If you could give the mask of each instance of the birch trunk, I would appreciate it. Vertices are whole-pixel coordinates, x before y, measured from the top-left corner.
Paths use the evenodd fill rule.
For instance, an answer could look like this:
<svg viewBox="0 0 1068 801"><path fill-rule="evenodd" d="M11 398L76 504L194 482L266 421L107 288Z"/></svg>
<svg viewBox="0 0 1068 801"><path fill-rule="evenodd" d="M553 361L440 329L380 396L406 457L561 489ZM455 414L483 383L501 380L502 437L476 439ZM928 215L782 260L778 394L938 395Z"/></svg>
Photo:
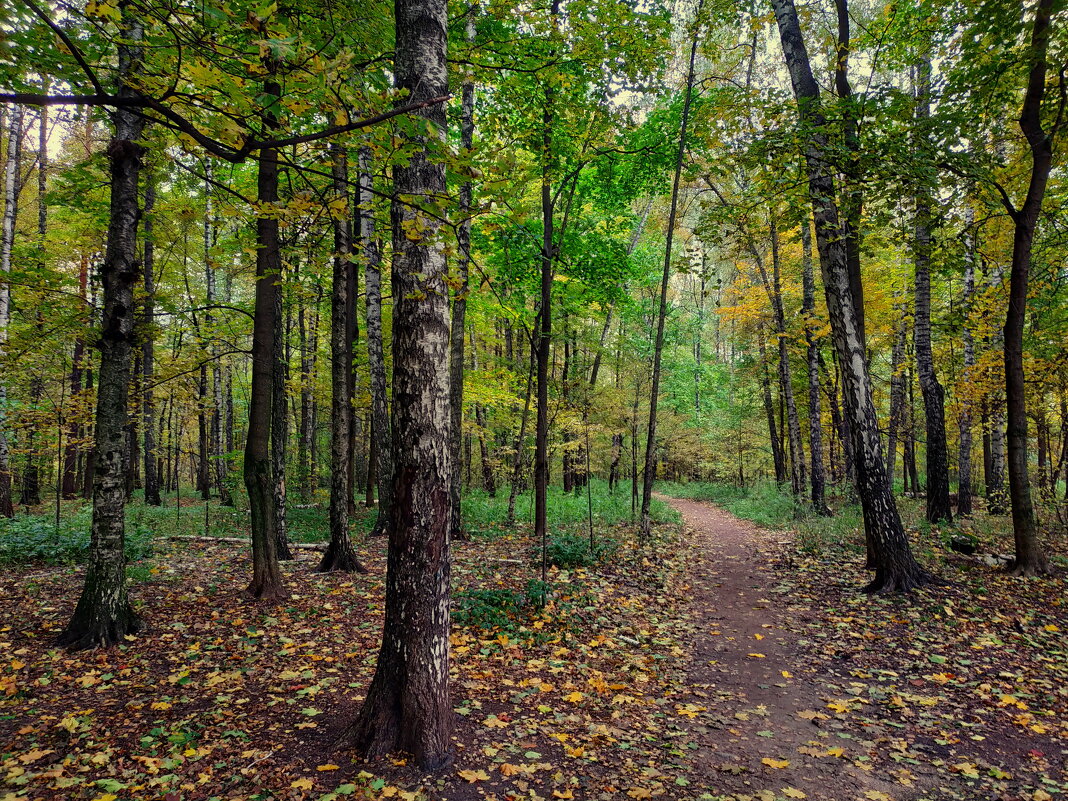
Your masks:
<svg viewBox="0 0 1068 801"><path fill-rule="evenodd" d="M348 735L364 757L375 758L395 749L410 752L419 768L432 772L451 764L454 717L449 692L451 470L449 385L449 311L445 252L437 220L395 200L392 208L393 230L393 494L390 512L384 628L376 670L359 716ZM395 84L409 93L402 102L415 102L447 94L446 44L447 24L445 0L396 0ZM445 147L446 111L440 102L415 113L429 122L426 136L409 135L417 146L407 164L394 166L394 186L397 196L440 203L447 192L443 163L429 154Z"/></svg>

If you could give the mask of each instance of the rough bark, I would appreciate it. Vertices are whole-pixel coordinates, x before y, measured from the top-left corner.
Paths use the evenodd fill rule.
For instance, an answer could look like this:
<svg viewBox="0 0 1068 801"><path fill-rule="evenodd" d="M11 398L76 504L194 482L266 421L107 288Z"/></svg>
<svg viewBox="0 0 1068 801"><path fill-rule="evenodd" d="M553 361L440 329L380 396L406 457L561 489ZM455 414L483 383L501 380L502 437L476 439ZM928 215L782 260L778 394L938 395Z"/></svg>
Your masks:
<svg viewBox="0 0 1068 801"><path fill-rule="evenodd" d="M952 515L949 494L949 457L946 433L944 405L944 391L935 371L931 336L931 278L930 274L931 244L931 190L921 183L916 192L914 224L915 310L914 319L914 337L917 372L924 404L926 431L926 518L930 523L952 522ZM930 118L930 61L924 57L916 64L916 121L921 130L921 149L925 144L922 130Z"/></svg>
<svg viewBox="0 0 1068 801"><path fill-rule="evenodd" d="M110 167L110 206L105 257L100 274L103 287L103 316L99 344L101 356L95 431L96 462L93 477L93 514L89 557L82 593L72 617L58 638L58 644L74 649L113 645L143 626L131 606L126 590L125 569L126 439L125 430L134 338L134 289L140 266L137 261L138 187L142 148L139 142L146 122L132 110L120 108L113 111L115 131L108 148ZM122 9L123 36L118 47L119 96L133 98L137 93L124 82L136 69L141 56L142 25L123 4Z"/></svg>
<svg viewBox="0 0 1068 801"><path fill-rule="evenodd" d="M393 495L390 512L384 629L375 674L357 720L348 734L362 755L372 759L395 749L410 752L422 770L440 770L452 762L453 712L449 695L450 476L451 472L448 351L450 326L445 253L437 220L395 200L392 206L393 234ZM446 46L447 25L445 0L396 0L396 42L394 68L396 86L409 92L402 102L415 102L447 94ZM440 202L446 191L444 166L426 150L444 146L446 119L444 104L435 104L415 113L429 121L427 136L408 135L418 143L407 164L394 166L394 186L398 196Z"/></svg>
<svg viewBox="0 0 1068 801"><path fill-rule="evenodd" d="M1047 557L1039 541L1037 522L1032 502L1027 462L1028 434L1023 349L1023 341L1033 240L1053 163L1053 136L1044 130L1041 111L1046 90L1047 58L1053 0L1039 0L1035 9L1031 40L1031 65L1019 123L1030 149L1032 163L1027 192L1022 207L1009 210L1014 223L1013 249L1010 276L1009 298L1004 327L1004 359L1006 390L1006 428L1009 488L1016 556L1010 570L1016 575L1036 575L1050 572Z"/></svg>
<svg viewBox="0 0 1068 801"><path fill-rule="evenodd" d="M787 477L787 465L776 421L775 410L772 398L764 331L762 327L758 334L759 340L760 372L761 393L769 434L769 442L771 447L776 483L785 484Z"/></svg>
<svg viewBox="0 0 1068 801"><path fill-rule="evenodd" d="M892 487L894 480L898 441L903 431L905 414L905 380L904 371L908 332L908 318L905 303L895 302L894 306L895 318L894 338L891 351L891 364L888 437L886 457L886 470ZM903 481L907 484L907 472L904 476Z"/></svg>
<svg viewBox="0 0 1068 801"><path fill-rule="evenodd" d="M349 484L353 406L350 385L354 344L348 335L349 326L351 275L357 269L352 252L351 218L349 210L347 155L338 144L331 147L333 161L332 170L335 196L341 200L342 210L334 214L334 249L331 300L331 446L329 514L330 542L317 568L320 573L336 570L366 572L358 560L349 534L349 505L351 498Z"/></svg>
<svg viewBox="0 0 1068 801"><path fill-rule="evenodd" d="M820 109L819 89L813 77L793 0L773 0L782 46L804 130L804 143L810 197L832 334L842 369L846 415L849 419L855 459L856 484L865 519L865 526L875 545L876 576L866 589L871 592L909 591L930 581L931 577L915 560L897 510L882 456L871 382L852 292L847 254L837 207L834 182L827 158L830 145L827 136L827 123Z"/></svg>
<svg viewBox="0 0 1068 801"><path fill-rule="evenodd" d="M289 547L286 516L287 512L287 482L286 458L289 437L287 384L289 379L289 367L286 343L286 320L283 313L283 294L279 285L275 292L274 299L275 307L273 331L273 345L274 357L272 363L273 374L271 404L270 456L272 473L272 491L275 513L276 552L279 560L288 561L294 558ZM280 271L278 282L282 280Z"/></svg>
<svg viewBox="0 0 1068 801"><path fill-rule="evenodd" d="M278 560L277 509L274 493L275 484L270 454L275 360L275 325L282 268L278 219L269 210L278 200L279 170L277 149L264 147L257 156L257 199L264 211L256 219L256 276L252 352L252 373L249 397L249 418L244 454L244 481L249 498L252 537L253 577L247 591L251 597L266 600L277 600L286 597ZM277 64L269 59L264 61L269 74L263 83L263 95L280 99L281 87L276 77ZM265 131L272 131L278 128L276 99L262 114Z"/></svg>

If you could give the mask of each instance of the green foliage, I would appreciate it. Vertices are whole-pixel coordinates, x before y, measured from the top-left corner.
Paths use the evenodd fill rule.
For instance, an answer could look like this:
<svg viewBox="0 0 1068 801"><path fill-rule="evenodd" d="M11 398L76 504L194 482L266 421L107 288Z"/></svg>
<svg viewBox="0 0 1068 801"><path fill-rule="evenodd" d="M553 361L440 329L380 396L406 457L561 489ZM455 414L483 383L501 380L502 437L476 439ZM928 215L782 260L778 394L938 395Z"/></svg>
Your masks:
<svg viewBox="0 0 1068 801"><path fill-rule="evenodd" d="M10 519L0 519L0 563L11 564L42 562L53 564L83 563L88 556L90 539L92 510L90 506L84 506L74 516L60 520L58 530L53 517L40 515L23 515ZM126 539L126 555L128 560L134 561L150 556L153 550L151 528L141 524L127 526Z"/></svg>
<svg viewBox="0 0 1068 801"><path fill-rule="evenodd" d="M560 531L551 533L547 546L547 558L551 565L561 568L584 567L593 565L611 556L618 548L618 543L613 538L595 537L592 547L588 536L576 532Z"/></svg>
<svg viewBox="0 0 1068 801"><path fill-rule="evenodd" d="M530 611L540 608L545 589L540 580L530 579L524 592L513 589L492 589L470 588L460 591L453 597L452 614L453 623L459 627L511 631L517 630Z"/></svg>

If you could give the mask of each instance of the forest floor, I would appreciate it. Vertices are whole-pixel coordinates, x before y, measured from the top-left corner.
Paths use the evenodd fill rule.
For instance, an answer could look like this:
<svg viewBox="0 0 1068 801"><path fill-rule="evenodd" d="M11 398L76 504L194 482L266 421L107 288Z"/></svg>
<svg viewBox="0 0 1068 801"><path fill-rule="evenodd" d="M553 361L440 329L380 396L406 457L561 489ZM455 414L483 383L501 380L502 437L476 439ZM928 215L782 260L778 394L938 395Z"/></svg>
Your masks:
<svg viewBox="0 0 1068 801"><path fill-rule="evenodd" d="M1011 579L976 559L939 554L937 568L952 583L909 598L867 597L856 592L864 576L854 549L825 548L813 556L785 532L762 529L701 503L674 499L685 525L662 524L653 547L637 548L625 526L598 529L597 540L611 555L596 566L552 570L548 604L540 605L537 550L526 529L486 531L454 548L453 696L458 715L456 764L440 776L423 776L400 757L369 765L354 762L342 739L373 671L381 622L385 542L376 538L360 549L370 571L367 575L313 575L313 550L284 565L290 600L270 608L249 603L239 594L251 573L246 549L232 544L159 541L131 591L149 628L115 650L68 654L51 647L80 588L81 569L43 566L0 570L0 800L31 799L409 799L730 799L734 801L980 799L1047 801L1068 791L1068 657L1062 631L1068 630L1065 575L1038 580Z"/></svg>

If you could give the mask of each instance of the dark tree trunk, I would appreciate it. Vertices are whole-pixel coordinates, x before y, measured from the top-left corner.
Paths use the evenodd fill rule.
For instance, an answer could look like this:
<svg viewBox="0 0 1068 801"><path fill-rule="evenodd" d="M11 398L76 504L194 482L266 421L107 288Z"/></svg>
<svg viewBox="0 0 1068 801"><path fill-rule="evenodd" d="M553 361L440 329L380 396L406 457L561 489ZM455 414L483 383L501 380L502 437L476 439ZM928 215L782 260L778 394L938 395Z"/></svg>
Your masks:
<svg viewBox="0 0 1068 801"><path fill-rule="evenodd" d="M350 388L354 344L349 336L349 315L353 310L348 294L351 288L351 275L357 268L352 256L351 218L348 190L348 167L345 151L338 144L332 147L334 192L343 210L334 214L334 251L331 301L331 447L329 519L330 529L330 542L317 568L320 573L336 570L366 572L358 560L351 542L349 530L349 505L352 498L349 485L353 407Z"/></svg>
<svg viewBox="0 0 1068 801"><path fill-rule="evenodd" d="M155 327L154 218L154 208L156 193L154 176L148 175L145 188L143 234L144 239L143 254L143 274L145 298L142 309L141 353L142 361L142 421L144 453L144 498L147 505L157 506L161 505L156 433L157 427L153 386L155 369L154 350L156 332Z"/></svg>
<svg viewBox="0 0 1068 801"><path fill-rule="evenodd" d="M973 432L973 405L970 398L964 397L959 399L960 411L958 416L959 436L958 469L958 492L957 513L959 517L970 517L973 510L972 501L973 491L972 468ZM976 247L974 230L969 230L966 247L964 285L962 304L963 324L962 328L964 381L971 379L976 366L975 348L970 316L975 289L975 269ZM965 214L969 229L975 224L970 207Z"/></svg>
<svg viewBox="0 0 1068 801"><path fill-rule="evenodd" d="M256 219L257 254L252 353L252 374L249 398L249 418L244 456L244 481L249 498L252 536L253 576L247 592L252 598L276 601L286 596L279 565L277 505L275 499L275 481L270 451L275 363L275 327L282 272L282 262L278 218L265 214ZM258 153L257 202L267 209L278 200L279 172L277 148L265 148ZM269 74L263 84L263 95L281 99L281 87L276 78L277 63L269 59L264 62ZM277 129L277 101L262 114L266 135Z"/></svg>
<svg viewBox="0 0 1068 801"><path fill-rule="evenodd" d="M827 124L819 105L819 89L813 77L793 0L773 0L783 50L806 135L804 144L817 241L832 332L842 371L846 412L849 419L855 459L856 483L865 519L865 526L875 545L876 577L866 589L873 592L907 591L930 581L931 577L915 561L891 491L881 451L878 427L862 334L854 306L846 249L839 220L834 181L827 162L828 151Z"/></svg>
<svg viewBox="0 0 1068 801"><path fill-rule="evenodd" d="M438 235L439 221L395 200L392 207L393 233L393 496L391 505L383 637L375 674L357 720L349 734L362 755L371 759L397 749L411 753L418 768L434 772L452 763L453 712L449 693L450 479L451 473L449 393L449 309L444 246ZM446 43L448 38L445 0L396 0L396 43L394 65L396 86L410 93L400 102L414 102L447 95ZM427 151L443 145L446 114L443 102L414 113L427 118L430 135L419 138L407 164L394 166L394 188L398 195L441 203L446 191L444 166Z"/></svg>
<svg viewBox="0 0 1068 801"><path fill-rule="evenodd" d="M787 476L787 468L781 440L776 421L775 410L772 397L764 330L762 326L758 334L760 362L761 392L769 433L769 442L771 446L776 483L781 485L785 483Z"/></svg>
<svg viewBox="0 0 1068 801"><path fill-rule="evenodd" d="M896 319L893 344L891 354L891 365L888 436L886 459L888 479L893 487L898 441L904 429L905 411L905 379L904 372L908 333L908 325L907 312L904 303L895 303L894 307ZM907 484L907 471L903 471L903 483Z"/></svg>
<svg viewBox="0 0 1068 801"><path fill-rule="evenodd" d="M692 32L684 99L675 162L669 214L667 222L664 260L654 345L649 409L641 508L640 537L644 542L650 539L650 509L653 485L655 476L657 411L661 372L661 362L663 347L674 233L678 210L678 197L687 145L687 133L695 79L695 63L702 21L703 0L698 0Z"/></svg>
<svg viewBox="0 0 1068 801"><path fill-rule="evenodd" d="M511 527L515 521L515 507L517 495L524 483L524 474L527 461L526 456L526 441L532 395L533 380L536 370L537 356L536 351L531 348L523 411L520 422L520 428L515 441L512 475L506 518L506 526ZM535 321L535 330L539 325L539 321Z"/></svg>
<svg viewBox="0 0 1068 801"><path fill-rule="evenodd" d="M144 118L130 109L118 108L112 112L116 130L108 148L111 190L106 252L101 274L103 289L103 316L100 338L101 360L95 432L96 465L93 475L93 514L89 559L86 569L83 590L72 617L57 642L74 650L115 644L141 628L141 622L131 607L126 590L125 517L126 426L134 331L134 288L140 268L137 259L138 185ZM126 78L135 72L140 58L143 27L123 6L121 43L118 48L119 97L136 98L137 92L125 85Z"/></svg>
<svg viewBox="0 0 1068 801"><path fill-rule="evenodd" d="M949 492L949 459L944 410L944 390L935 373L931 336L931 286L930 267L931 245L931 190L922 184L917 191L915 201L914 236L915 295L914 336L917 371L924 404L926 432L926 517L930 523L952 522ZM916 121L921 130L930 120L930 61L922 58L916 66ZM920 140L924 141L925 135L921 132Z"/></svg>
<svg viewBox="0 0 1068 801"><path fill-rule="evenodd" d="M496 478L490 449L485 409L482 404L475 404L475 421L478 428L478 435L483 488L491 499L496 496ZM473 326L470 332L471 362L471 370L478 371L477 347L474 337L474 331Z"/></svg>
<svg viewBox="0 0 1068 801"><path fill-rule="evenodd" d="M462 440L465 324L469 278L472 189L471 180L465 180L460 187L459 205L460 223L457 229L458 256L452 310L449 362L450 366L450 445L452 464L459 464ZM460 129L462 150L469 155L473 145L474 83L469 71L463 79ZM461 508L462 498L460 471L454 469L450 478L451 508L451 531L453 538L460 539L465 537ZM465 24L465 39L470 43L474 41L477 3L467 10Z"/></svg>
<svg viewBox="0 0 1068 801"><path fill-rule="evenodd" d="M289 368L287 349L287 325L283 310L283 294L279 286L274 297L275 309L273 330L274 348L272 389L271 432L270 452L272 471L272 490L275 507L277 559L284 561L293 560L293 555L288 543L287 522L286 518L287 510L286 461L289 436L287 386L289 378Z"/></svg>
<svg viewBox="0 0 1068 801"><path fill-rule="evenodd" d="M815 329L818 323L815 317L815 283L813 274L811 233L809 217L805 214L801 223L803 300L802 311L805 321L806 356L808 387L808 420L809 424L811 501L813 512L821 517L832 514L825 501L825 483L823 459L819 368L819 352L820 346L815 334Z"/></svg>
<svg viewBox="0 0 1068 801"><path fill-rule="evenodd" d="M391 426L388 400L382 322L381 254L370 206L372 197L371 151L367 146L360 149L360 205L366 208L361 212L362 228L361 237L364 250L368 364L370 376L373 428L376 460L373 469L377 478L378 496L378 513L373 534L386 535L392 516L390 506L392 502L393 468Z"/></svg>
<svg viewBox="0 0 1068 801"><path fill-rule="evenodd" d="M1039 0L1036 7L1031 40L1031 66L1019 124L1030 148L1032 164L1028 189L1022 208L1009 208L1014 224L1014 234L1008 306L1004 328L1004 357L1006 392L1008 476L1016 556L1011 569L1015 575L1035 575L1049 573L1048 559L1038 539L1038 528L1031 497L1027 463L1028 431L1023 351L1023 340L1033 240L1053 162L1053 137L1043 129L1042 106L1046 90L1047 58L1053 0Z"/></svg>

